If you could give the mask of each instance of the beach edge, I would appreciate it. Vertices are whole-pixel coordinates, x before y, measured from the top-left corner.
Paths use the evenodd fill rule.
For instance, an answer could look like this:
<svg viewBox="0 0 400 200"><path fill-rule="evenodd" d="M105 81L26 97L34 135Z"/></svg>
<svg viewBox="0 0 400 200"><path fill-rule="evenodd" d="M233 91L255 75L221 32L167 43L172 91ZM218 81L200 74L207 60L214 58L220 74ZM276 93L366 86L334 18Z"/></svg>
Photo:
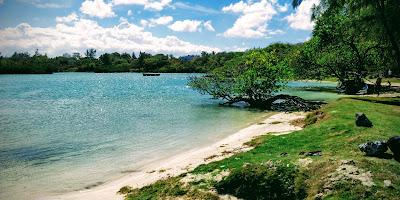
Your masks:
<svg viewBox="0 0 400 200"><path fill-rule="evenodd" d="M137 172L133 172L123 177L105 184L90 189L71 192L54 196L43 197L37 199L44 200L84 200L88 199L107 200L122 200L124 197L118 194L119 189L125 186L129 186L136 188L151 184L158 180L182 174L190 171L202 164L206 164L215 161L224 159L238 153L248 151L253 148L243 144L250 141L255 137L267 134L282 135L303 129L290 123L291 121L304 118L307 113L303 112L296 112L292 113L280 113L268 116L264 120L252 124L208 146L187 151L182 153L156 162L148 165L141 171Z"/></svg>

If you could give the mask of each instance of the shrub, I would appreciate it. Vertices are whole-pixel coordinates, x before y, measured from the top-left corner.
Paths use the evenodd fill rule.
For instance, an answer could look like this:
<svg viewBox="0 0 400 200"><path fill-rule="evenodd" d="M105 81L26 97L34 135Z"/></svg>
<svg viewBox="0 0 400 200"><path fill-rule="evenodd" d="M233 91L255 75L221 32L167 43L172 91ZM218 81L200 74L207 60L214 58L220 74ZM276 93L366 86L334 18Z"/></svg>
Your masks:
<svg viewBox="0 0 400 200"><path fill-rule="evenodd" d="M280 163L268 162L264 164L252 165L247 165L235 170L227 177L215 185L218 192L224 194L230 194L243 199L255 199L259 200L266 199L303 199L306 193L303 188L297 188L296 186L302 187L303 184L299 184L299 179L295 178L298 171L296 167L292 165L288 165Z"/></svg>
<svg viewBox="0 0 400 200"><path fill-rule="evenodd" d="M156 182L153 184L146 186L142 188L134 189L132 189L128 187L123 187L119 192L122 194L126 194L125 199L129 200L133 200L156 199L165 199L169 197L176 197L185 195L188 191L184 188L183 189L182 185L177 177L172 177L174 178L169 178L164 180L160 180Z"/></svg>
<svg viewBox="0 0 400 200"><path fill-rule="evenodd" d="M315 111L313 112L309 114L308 114L304 120L304 127L306 127L310 125L314 124L318 121L324 118L326 114L321 111Z"/></svg>

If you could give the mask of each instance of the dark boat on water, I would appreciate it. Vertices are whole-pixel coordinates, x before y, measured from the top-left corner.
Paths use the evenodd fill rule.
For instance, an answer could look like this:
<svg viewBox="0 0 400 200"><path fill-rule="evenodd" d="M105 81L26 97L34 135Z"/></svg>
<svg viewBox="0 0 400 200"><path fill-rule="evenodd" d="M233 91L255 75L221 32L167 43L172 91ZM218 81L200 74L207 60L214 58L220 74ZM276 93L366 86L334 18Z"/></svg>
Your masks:
<svg viewBox="0 0 400 200"><path fill-rule="evenodd" d="M143 73L143 76L160 76L160 74L158 73Z"/></svg>

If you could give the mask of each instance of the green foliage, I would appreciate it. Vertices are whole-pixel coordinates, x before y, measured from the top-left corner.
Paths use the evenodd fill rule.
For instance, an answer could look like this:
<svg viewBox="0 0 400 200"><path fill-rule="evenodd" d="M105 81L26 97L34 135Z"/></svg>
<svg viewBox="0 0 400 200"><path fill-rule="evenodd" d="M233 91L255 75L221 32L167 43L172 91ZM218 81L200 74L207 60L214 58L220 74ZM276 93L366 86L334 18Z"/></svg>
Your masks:
<svg viewBox="0 0 400 200"><path fill-rule="evenodd" d="M1 57L0 62L0 72L2 71L6 73L16 73L21 71L21 72L29 74L40 73L46 74L51 73L55 70L50 64L46 62L49 58L45 55L41 55L36 51L35 55L31 57L28 53L15 53L9 58L5 58ZM30 69L29 65L35 65L35 67Z"/></svg>
<svg viewBox="0 0 400 200"><path fill-rule="evenodd" d="M305 196L305 191L295 189L296 183L295 179L298 172L294 165L284 164L280 163L266 162L267 163L252 165L250 164L235 170L227 177L215 185L218 193L224 194L230 194L243 199L259 199L257 200L268 199L272 200L275 199L303 199Z"/></svg>
<svg viewBox="0 0 400 200"><path fill-rule="evenodd" d="M139 189L132 189L128 187L124 187L118 192L126 195L126 199L131 200L150 200L164 199L168 197L176 197L185 195L188 191L182 187L180 182L179 182L178 178L174 177L176 178L171 178L163 180L160 180L152 184Z"/></svg>
<svg viewBox="0 0 400 200"><path fill-rule="evenodd" d="M85 53L85 56L90 59L94 59L96 55L96 50L92 48L88 49L87 49Z"/></svg>
<svg viewBox="0 0 400 200"><path fill-rule="evenodd" d="M279 136L267 135L257 139L262 142L257 147L250 151L238 154L229 158L223 160L200 166L194 170L194 173L208 173L218 169L234 170L241 169L243 165L249 163L255 165L269 161L280 161L284 163L296 163L304 157L298 154L302 152L320 150L322 151L322 157L308 157L314 161L309 166L307 171L303 172L306 180L303 184L306 187L308 198L313 199L315 195L320 192L329 174L335 171L340 160L354 160L357 167L369 171L373 174L373 180L376 185L369 194L371 199L397 199L400 194L400 165L395 159L383 159L372 157L367 157L358 149L358 145L367 141L382 140L387 140L388 138L397 134L395 130L400 130L400 106L396 106L400 100L400 98L365 98L353 99L345 98L328 104L320 110L327 115L317 123L308 126L303 130L286 135ZM343 188L337 187L329 197L328 199L356 199L365 194L367 188L363 187L360 183L353 183ZM364 112L374 124L374 128L369 128L357 127L354 122L354 114L357 112ZM394 186L392 189L383 187L383 180L391 180ZM288 153L283 157L281 153ZM356 190L351 190L351 188L359 188Z"/></svg>
<svg viewBox="0 0 400 200"><path fill-rule="evenodd" d="M80 72L95 72L99 73L120 72L153 72L176 73L192 73L199 72L203 73L222 66L230 60L243 55L239 52L232 52L210 53L203 52L200 56L189 56L190 59L185 59L185 57L177 58L171 55L158 54L152 55L144 52L140 52L138 59L134 53L131 55L127 53L105 53L96 58L96 49L88 49L85 53L85 57L81 57L78 52L72 56L67 54L53 58L41 55L37 51L33 57L26 53L16 53L10 57L4 57L0 55L0 73L8 73L12 74L23 73L42 73L65 72L79 71Z"/></svg>
<svg viewBox="0 0 400 200"><path fill-rule="evenodd" d="M400 73L400 53L399 49L400 35L400 30L398 24L400 16L400 6L394 6L400 3L396 0L383 0L379 1L363 0L321 0L320 4L313 8L313 19L316 25L313 30L313 37L294 52L294 59L291 60L291 64L297 77L305 79L323 79L329 77L336 77L341 87L345 93L354 94L358 92L364 85L363 79L368 76L375 76L386 73L388 69ZM303 1L293 1L293 6L297 6Z"/></svg>
<svg viewBox="0 0 400 200"><path fill-rule="evenodd" d="M243 56L235 58L226 63L224 67L217 68L206 76L198 77L191 77L188 85L203 94L207 94L211 95L215 98L219 98L225 100L229 103L234 103L240 101L247 101L251 106L261 107L265 105L265 102L277 92L284 87L286 82L291 78L291 71L287 66L285 60L281 58L279 54L273 48L268 50L259 49L248 51Z"/></svg>
<svg viewBox="0 0 400 200"><path fill-rule="evenodd" d="M160 180L150 185L140 188L134 189L128 186L122 187L118 193L124 195L126 200L151 200L172 199L182 199L205 200L203 199L212 200L219 200L218 196L210 192L197 189L193 188L189 188L185 186L179 181L181 177L170 177L164 180Z"/></svg>

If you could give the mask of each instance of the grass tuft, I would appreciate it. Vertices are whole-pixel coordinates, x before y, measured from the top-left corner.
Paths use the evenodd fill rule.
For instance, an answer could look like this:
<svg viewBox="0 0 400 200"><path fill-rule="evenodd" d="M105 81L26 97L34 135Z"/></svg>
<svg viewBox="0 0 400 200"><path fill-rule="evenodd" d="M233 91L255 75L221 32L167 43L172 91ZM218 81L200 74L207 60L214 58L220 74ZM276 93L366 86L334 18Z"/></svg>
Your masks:
<svg viewBox="0 0 400 200"><path fill-rule="evenodd" d="M244 199L268 199L272 200L277 199L303 199L306 194L303 187L297 188L295 186L302 186L301 182L296 181L297 169L295 166L278 162L275 163L271 162L260 164L254 164L246 165L241 168L235 170L227 177L218 183L217 183L215 187L220 194L229 194Z"/></svg>

